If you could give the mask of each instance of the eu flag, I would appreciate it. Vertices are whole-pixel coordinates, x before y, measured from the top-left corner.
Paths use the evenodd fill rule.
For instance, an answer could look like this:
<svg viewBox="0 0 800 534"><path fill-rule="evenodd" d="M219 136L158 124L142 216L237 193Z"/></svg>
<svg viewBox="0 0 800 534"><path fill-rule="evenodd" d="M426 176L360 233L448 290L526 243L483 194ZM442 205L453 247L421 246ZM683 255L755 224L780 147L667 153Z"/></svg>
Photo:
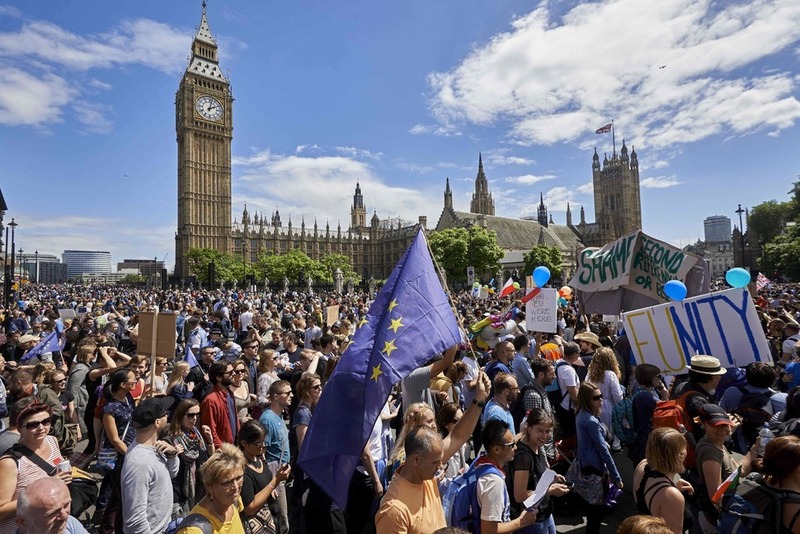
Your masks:
<svg viewBox="0 0 800 534"><path fill-rule="evenodd" d="M321 398L315 410L300 452L299 465L343 510L346 505L350 480L377 418L393 386L437 353L441 352L461 341L461 334L453 311L433 266L424 233L421 229L377 296L368 313L325 387Z"/></svg>
<svg viewBox="0 0 800 534"><path fill-rule="evenodd" d="M54 330L29 351L20 359L20 363L26 363L35 357L39 356L44 353L60 351L63 350L57 336L57 332Z"/></svg>

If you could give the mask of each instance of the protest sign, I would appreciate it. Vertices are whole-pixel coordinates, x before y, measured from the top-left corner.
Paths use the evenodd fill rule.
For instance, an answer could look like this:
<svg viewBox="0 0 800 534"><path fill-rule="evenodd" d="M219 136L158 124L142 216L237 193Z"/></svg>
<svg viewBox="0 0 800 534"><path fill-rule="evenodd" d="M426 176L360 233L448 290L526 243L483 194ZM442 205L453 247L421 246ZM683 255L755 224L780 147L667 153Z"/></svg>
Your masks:
<svg viewBox="0 0 800 534"><path fill-rule="evenodd" d="M156 313L154 312L141 312L139 315L139 324L137 350L137 354L140 354L153 357L157 356L171 358L175 357L175 347L177 338L176 325L176 320L177 316L169 312Z"/></svg>
<svg viewBox="0 0 800 534"><path fill-rule="evenodd" d="M556 289L548 289L540 289L538 294L526 303L525 316L526 327L528 331L535 332L555 333L557 330L557 301L558 295ZM534 288L530 288L525 291L530 294Z"/></svg>
<svg viewBox="0 0 800 534"><path fill-rule="evenodd" d="M623 310L636 309L669 301L662 286L670 280L681 280L686 285L689 297L707 292L708 286L705 261L701 258L646 235L641 232L636 232L599 248L590 247L579 251L577 258L577 270L568 285L579 291L586 312L614 315Z"/></svg>
<svg viewBox="0 0 800 534"><path fill-rule="evenodd" d="M723 367L745 366L753 362L773 363L768 343L761 327L758 315L747 288L734 288L728 290L702 295L676 302L641 309L623 314L623 322L633 352L639 363L653 364L667 374L675 374L687 371L691 357L697 354L713 355L719 359Z"/></svg>
<svg viewBox="0 0 800 534"><path fill-rule="evenodd" d="M62 319L73 319L77 317L76 311L70 308L66 308L64 309L58 309L59 317Z"/></svg>
<svg viewBox="0 0 800 534"><path fill-rule="evenodd" d="M331 326L339 320L339 304L335 305L329 305L326 309L326 319L325 323L329 326Z"/></svg>

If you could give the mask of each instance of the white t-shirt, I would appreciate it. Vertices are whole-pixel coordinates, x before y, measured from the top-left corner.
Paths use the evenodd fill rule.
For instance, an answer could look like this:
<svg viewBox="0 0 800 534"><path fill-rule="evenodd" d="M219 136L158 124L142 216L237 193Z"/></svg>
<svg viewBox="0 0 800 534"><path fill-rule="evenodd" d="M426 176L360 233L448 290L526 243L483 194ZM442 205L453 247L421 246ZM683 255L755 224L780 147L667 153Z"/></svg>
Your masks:
<svg viewBox="0 0 800 534"><path fill-rule="evenodd" d="M580 381L575 369L568 363L565 365L559 365L558 368L557 373L559 388L563 397L560 403L561 407L567 410L572 409L572 401L567 388L572 386L579 387Z"/></svg>
<svg viewBox="0 0 800 534"><path fill-rule="evenodd" d="M782 352L785 354L791 354L791 358L795 358L799 355L797 351L798 347L797 345L800 340L800 334L796 334L788 338L783 342L782 347Z"/></svg>
<svg viewBox="0 0 800 534"><path fill-rule="evenodd" d="M478 501L480 505L482 520L502 523L510 520L510 507L505 480L501 477L493 473L488 473L478 479L477 486Z"/></svg>

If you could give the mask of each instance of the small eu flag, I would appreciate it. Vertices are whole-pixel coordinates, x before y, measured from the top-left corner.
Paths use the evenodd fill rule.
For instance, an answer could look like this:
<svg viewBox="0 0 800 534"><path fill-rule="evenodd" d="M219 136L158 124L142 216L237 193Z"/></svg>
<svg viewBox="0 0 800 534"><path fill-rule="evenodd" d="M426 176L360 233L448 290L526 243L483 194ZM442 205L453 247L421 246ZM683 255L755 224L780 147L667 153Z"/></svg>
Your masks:
<svg viewBox="0 0 800 534"><path fill-rule="evenodd" d="M61 351L62 347L58 339L57 332L54 330L29 351L20 359L20 363L25 363L38 356L44 353Z"/></svg>
<svg viewBox="0 0 800 534"><path fill-rule="evenodd" d="M346 505L350 481L375 422L393 386L436 354L460 342L462 338L456 318L434 268L424 233L421 229L377 296L361 326L356 332L353 342L342 356L332 376L326 384L313 416L299 456L299 465L343 510Z"/></svg>

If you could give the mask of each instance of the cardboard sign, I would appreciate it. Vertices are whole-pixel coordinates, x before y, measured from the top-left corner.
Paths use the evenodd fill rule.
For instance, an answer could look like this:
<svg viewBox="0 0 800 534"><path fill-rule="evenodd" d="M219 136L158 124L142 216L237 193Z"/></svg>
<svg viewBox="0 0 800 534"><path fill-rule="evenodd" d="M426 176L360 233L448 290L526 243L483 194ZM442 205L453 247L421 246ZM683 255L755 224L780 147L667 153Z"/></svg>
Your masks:
<svg viewBox="0 0 800 534"><path fill-rule="evenodd" d="M331 327L335 322L339 320L339 304L335 305L331 305L327 306L326 311L326 324Z"/></svg>
<svg viewBox="0 0 800 534"><path fill-rule="evenodd" d="M621 238L600 248L586 248L578 253L578 267L569 285L574 288L586 292L608 291L624 288L653 298L663 302L668 300L663 290L663 285L668 281L676 279L683 280L699 258L661 241L639 232Z"/></svg>
<svg viewBox="0 0 800 534"><path fill-rule="evenodd" d="M141 312L139 322L137 349L137 354L149 356L157 356L171 358L175 357L177 335L176 328L176 320L177 316L168 312L157 313L151 312ZM154 326L156 326L156 335L154 340ZM155 354L152 353L155 347Z"/></svg>
<svg viewBox="0 0 800 534"><path fill-rule="evenodd" d="M65 308L67 309L58 309L59 317L62 319L73 319L77 317L76 311L70 308Z"/></svg>
<svg viewBox="0 0 800 534"><path fill-rule="evenodd" d="M706 294L676 302L649 307L623 314L624 327L637 362L653 364L667 374L687 373L691 357L697 354L711 355L719 359L723 367L745 366L753 362L773 363L771 352L750 295L746 288L735 288L719 292Z"/></svg>
<svg viewBox="0 0 800 534"><path fill-rule="evenodd" d="M557 301L558 295L556 289L542 288L538 294L526 303L525 316L525 321L527 330L533 332L538 332L553 333L557 332ZM526 290L529 294L534 289L530 288Z"/></svg>

